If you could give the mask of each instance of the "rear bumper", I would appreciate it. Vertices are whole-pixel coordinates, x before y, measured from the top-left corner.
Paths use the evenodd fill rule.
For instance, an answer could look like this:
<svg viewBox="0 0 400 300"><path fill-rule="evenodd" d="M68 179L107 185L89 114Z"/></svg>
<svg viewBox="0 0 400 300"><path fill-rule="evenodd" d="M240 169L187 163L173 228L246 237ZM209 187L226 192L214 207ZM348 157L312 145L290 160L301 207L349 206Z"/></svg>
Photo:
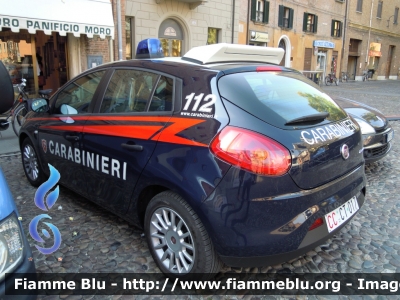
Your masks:
<svg viewBox="0 0 400 300"><path fill-rule="evenodd" d="M324 224L321 226L307 233L302 243L299 248L293 251L267 256L245 257L220 256L221 260L227 265L235 267L263 266L274 265L285 262L302 255L307 252L322 244L323 242L337 234L352 218L350 218L347 222L343 224L339 227L330 233L328 232L324 219ZM360 208L362 206L365 200L365 196L362 192L357 199Z"/></svg>
<svg viewBox="0 0 400 300"><path fill-rule="evenodd" d="M356 195L360 210L364 202L366 181L363 164L347 174L329 183L310 190L300 190L289 177L283 176L277 179L262 177L256 177L246 188L246 175L242 177L242 185L237 177L239 172L236 168L232 167L212 196L203 203L201 217L212 239L216 250L224 263L231 266L246 267L272 265L292 259L306 252L336 234L350 219L329 234L324 216L342 205ZM324 224L316 229L309 231L310 226L319 218L323 219ZM269 195L274 192L276 196ZM264 192L265 197L261 197Z"/></svg>

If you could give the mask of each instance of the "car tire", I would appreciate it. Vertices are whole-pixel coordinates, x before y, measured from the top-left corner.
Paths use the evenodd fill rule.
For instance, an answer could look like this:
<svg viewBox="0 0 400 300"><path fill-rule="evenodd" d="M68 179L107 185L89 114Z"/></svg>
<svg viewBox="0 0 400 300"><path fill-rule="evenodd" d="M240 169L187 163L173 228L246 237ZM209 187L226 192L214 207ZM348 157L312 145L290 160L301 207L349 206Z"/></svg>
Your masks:
<svg viewBox="0 0 400 300"><path fill-rule="evenodd" d="M22 143L21 152L22 163L25 174L28 180L32 186L37 187L42 184L45 180L45 175L40 165L36 151L30 139L26 138Z"/></svg>
<svg viewBox="0 0 400 300"><path fill-rule="evenodd" d="M184 199L175 193L167 191L155 196L150 202L146 210L144 228L148 245L153 258L160 269L165 275L172 278L204 280L214 277L219 271L221 267L221 262L214 248L211 240L206 230L198 216Z"/></svg>

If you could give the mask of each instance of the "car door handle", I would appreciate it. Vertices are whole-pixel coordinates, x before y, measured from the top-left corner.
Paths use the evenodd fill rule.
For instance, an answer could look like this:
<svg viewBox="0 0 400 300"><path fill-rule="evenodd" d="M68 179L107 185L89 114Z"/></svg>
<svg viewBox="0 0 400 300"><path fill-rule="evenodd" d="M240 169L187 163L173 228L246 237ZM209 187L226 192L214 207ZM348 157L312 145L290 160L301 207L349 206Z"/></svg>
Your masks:
<svg viewBox="0 0 400 300"><path fill-rule="evenodd" d="M141 145L130 144L122 143L121 146L124 150L125 149L129 151L141 151L143 150L143 146Z"/></svg>
<svg viewBox="0 0 400 300"><path fill-rule="evenodd" d="M68 140L73 141L77 141L79 140L79 136L73 135L67 135L64 137Z"/></svg>

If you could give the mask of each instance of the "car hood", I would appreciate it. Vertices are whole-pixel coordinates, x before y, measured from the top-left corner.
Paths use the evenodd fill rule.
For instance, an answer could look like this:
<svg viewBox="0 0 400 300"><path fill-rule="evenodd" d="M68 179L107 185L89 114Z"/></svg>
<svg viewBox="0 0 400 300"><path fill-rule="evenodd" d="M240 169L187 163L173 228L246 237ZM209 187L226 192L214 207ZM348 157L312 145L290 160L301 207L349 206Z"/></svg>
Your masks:
<svg viewBox="0 0 400 300"><path fill-rule="evenodd" d="M17 212L17 211L12 195L10 191L3 173L0 167L0 208L1 206L0 213L0 221L2 220L9 215L14 211Z"/></svg>
<svg viewBox="0 0 400 300"><path fill-rule="evenodd" d="M14 92L12 83L11 78L6 68L2 62L1 60L0 63L0 96L1 94L0 101L0 114L5 112L11 108L13 104L14 100Z"/></svg>
<svg viewBox="0 0 400 300"><path fill-rule="evenodd" d="M383 129L387 126L388 122L384 115L378 110L362 103L351 100L340 98L334 98L335 101L350 115L357 118L361 119L371 125L374 129L378 131Z"/></svg>

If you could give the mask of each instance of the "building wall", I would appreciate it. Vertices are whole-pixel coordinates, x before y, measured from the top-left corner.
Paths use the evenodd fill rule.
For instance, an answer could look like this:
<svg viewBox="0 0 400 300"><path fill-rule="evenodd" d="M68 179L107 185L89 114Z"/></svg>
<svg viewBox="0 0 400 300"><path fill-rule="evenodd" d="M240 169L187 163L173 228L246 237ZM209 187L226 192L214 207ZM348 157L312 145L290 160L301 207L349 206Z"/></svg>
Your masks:
<svg viewBox="0 0 400 300"><path fill-rule="evenodd" d="M349 3L349 17L348 32L345 43L345 57L343 67L345 69L349 68L349 55L350 39L354 39L361 40L358 53L358 57L355 80L361 80L363 72L372 66L367 63L371 60L370 53L371 43L380 44L380 48L381 55L379 58L379 62L376 67L373 79L397 79L400 72L400 24L393 24L393 18L395 7L400 7L400 0L383 1L382 13L381 18L377 18L378 0L363 0L362 12L357 12L357 0L351 0ZM388 66L388 56L390 46L394 46L394 52L390 66L389 75L387 78L386 69Z"/></svg>
<svg viewBox="0 0 400 300"><path fill-rule="evenodd" d="M290 0L269 1L269 20L268 24L250 21L249 24L249 30L253 30L261 32L268 33L269 37L268 46L278 47L281 40L286 41L286 61L285 65L302 71L304 67L304 56L305 48L313 48L313 42L316 40L321 40L333 42L335 46L334 49L322 49L327 51L328 57L328 62L331 62L332 55L334 51L338 51L338 66L340 66L340 62L343 45L342 38L331 37L331 25L332 19L344 22L344 18L346 9L346 4L339 1L296 0ZM282 28L278 26L279 10L279 4L294 9L293 28L289 29ZM317 32L313 33L303 32L303 20L305 11L307 13L318 15L318 23ZM315 70L317 63L317 58L313 54L311 70ZM241 2L248 4L250 0L241 0ZM330 65L328 65L327 72L330 72ZM339 75L339 67L337 69L337 75Z"/></svg>
<svg viewBox="0 0 400 300"><path fill-rule="evenodd" d="M110 57L109 44L108 39L101 40L99 37L89 38L85 35L80 35L80 43L81 63L81 67L82 71L89 69L88 62L88 56L100 56L102 60L101 62L104 63L110 62ZM97 61L99 63L101 61Z"/></svg>
<svg viewBox="0 0 400 300"><path fill-rule="evenodd" d="M122 19L125 23L125 16L134 17L135 25L134 45L133 50L135 49L139 41L148 38L157 38L160 25L163 21L170 18L176 21L181 25L184 35L184 39L182 47L183 54L193 47L207 45L208 27L219 29L219 38L218 42L227 43L232 43L232 4L233 0L210 0L194 8L190 3L181 2L176 0L157 0L153 1L143 0L122 0L125 4L124 14ZM238 38L239 16L240 11L239 6L239 0L235 0L235 16L233 42L237 44ZM124 42L125 38L125 33L123 28L123 57L125 57L125 46ZM117 35L114 42L118 41Z"/></svg>

